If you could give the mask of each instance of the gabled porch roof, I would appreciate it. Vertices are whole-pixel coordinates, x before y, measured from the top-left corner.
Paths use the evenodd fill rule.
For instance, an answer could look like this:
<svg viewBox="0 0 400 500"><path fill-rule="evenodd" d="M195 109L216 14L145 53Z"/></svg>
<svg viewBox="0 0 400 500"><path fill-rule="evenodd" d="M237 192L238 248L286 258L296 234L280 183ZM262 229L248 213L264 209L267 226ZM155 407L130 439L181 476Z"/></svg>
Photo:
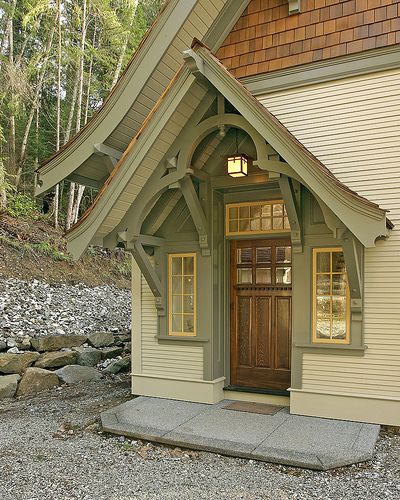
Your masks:
<svg viewBox="0 0 400 500"><path fill-rule="evenodd" d="M167 181L154 193L146 187L150 178L160 177L160 171L165 172L165 163L177 155L186 135L190 137L190 130L198 125L217 92L223 95L236 109L248 123L250 128L259 134L260 150L268 143L285 161L285 174L300 181L319 199L322 206L327 208L332 217L347 228L366 246L373 246L376 238L386 234L386 213L375 204L356 194L335 178L331 172L317 159L265 108L226 70L204 45L196 41L191 49L184 53L185 62L155 106L119 161L93 204L67 235L70 250L77 259L89 244L115 245L118 231L123 231L129 215L135 211L138 203L147 204L150 210L161 194L179 179L179 174ZM260 169L273 170L267 157L258 156L257 164Z"/></svg>

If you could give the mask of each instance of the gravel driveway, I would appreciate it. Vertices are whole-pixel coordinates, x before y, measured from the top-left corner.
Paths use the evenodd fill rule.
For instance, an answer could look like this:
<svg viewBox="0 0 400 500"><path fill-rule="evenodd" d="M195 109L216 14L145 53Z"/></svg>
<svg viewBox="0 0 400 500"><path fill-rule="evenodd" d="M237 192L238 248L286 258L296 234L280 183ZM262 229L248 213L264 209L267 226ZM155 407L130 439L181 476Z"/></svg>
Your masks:
<svg viewBox="0 0 400 500"><path fill-rule="evenodd" d="M129 381L127 376L119 376L98 382L79 386L62 387L35 397L0 403L0 500L60 500L197 499L349 499L400 499L400 433L389 429L381 433L375 460L368 463L326 472L317 472L240 459L229 458L202 452L183 451L101 434L99 423L99 412L129 399Z"/></svg>

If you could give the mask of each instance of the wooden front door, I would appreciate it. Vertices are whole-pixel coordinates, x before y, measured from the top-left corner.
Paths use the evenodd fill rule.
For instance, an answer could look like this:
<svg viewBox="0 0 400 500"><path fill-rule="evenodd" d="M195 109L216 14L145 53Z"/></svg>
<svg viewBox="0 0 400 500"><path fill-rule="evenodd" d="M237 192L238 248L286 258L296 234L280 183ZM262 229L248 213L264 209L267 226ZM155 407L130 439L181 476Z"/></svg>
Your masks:
<svg viewBox="0 0 400 500"><path fill-rule="evenodd" d="M231 241L231 385L253 388L283 390L287 389L290 385L291 323L291 295L292 269L291 246L289 239L264 240L243 240Z"/></svg>

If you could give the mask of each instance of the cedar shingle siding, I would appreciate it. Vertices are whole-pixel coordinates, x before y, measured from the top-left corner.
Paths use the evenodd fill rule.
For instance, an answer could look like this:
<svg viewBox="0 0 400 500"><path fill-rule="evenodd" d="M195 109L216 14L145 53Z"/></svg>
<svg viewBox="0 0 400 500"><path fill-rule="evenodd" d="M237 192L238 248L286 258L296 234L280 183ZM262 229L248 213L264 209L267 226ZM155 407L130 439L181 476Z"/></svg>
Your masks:
<svg viewBox="0 0 400 500"><path fill-rule="evenodd" d="M297 65L400 43L400 1L394 0L301 0L301 13L288 16L288 0L252 0L217 53L217 58L237 77L249 76Z"/></svg>

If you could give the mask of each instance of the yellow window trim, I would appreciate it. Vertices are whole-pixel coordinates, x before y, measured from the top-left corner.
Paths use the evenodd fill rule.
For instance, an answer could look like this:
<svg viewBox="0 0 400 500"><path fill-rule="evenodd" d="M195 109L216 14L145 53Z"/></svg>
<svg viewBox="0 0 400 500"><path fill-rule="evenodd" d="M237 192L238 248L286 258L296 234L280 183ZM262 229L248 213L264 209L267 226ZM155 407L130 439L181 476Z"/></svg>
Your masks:
<svg viewBox="0 0 400 500"><path fill-rule="evenodd" d="M317 261L317 255L320 253L324 253L343 252L343 247L326 247L322 248L313 248L313 270L312 268L313 292L312 298L313 306L312 337L312 343L339 344L350 344L350 293L347 279L346 292L346 339L321 339L316 337L316 311L317 299L316 287L317 281L316 277ZM344 274L342 273L332 273L331 271L328 273L317 273L320 274L329 274L327 275ZM331 315L331 323L332 321L332 313Z"/></svg>
<svg viewBox="0 0 400 500"><path fill-rule="evenodd" d="M197 318L197 258L196 260L197 254L194 252L190 253L174 253L168 254L168 336L191 337L195 337L197 334L197 327L196 329ZM193 312L194 324L194 328L193 332L174 332L172 328L172 300L173 296L172 291L172 262L173 258L183 258L185 257L193 257L194 262L193 267L193 299L194 303Z"/></svg>
<svg viewBox="0 0 400 500"><path fill-rule="evenodd" d="M231 203L225 205L225 232L226 236L245 235L270 234L276 234L291 233L289 228L276 229L262 230L236 231L229 231L229 224L230 220L229 215L229 209L234 208L239 208L244 206L249 207L260 205L265 205L282 204L285 209L285 205L284 202L281 198L280 200L265 200L250 202ZM284 216L282 216L282 220L284 221ZM271 220L274 217L271 215Z"/></svg>

